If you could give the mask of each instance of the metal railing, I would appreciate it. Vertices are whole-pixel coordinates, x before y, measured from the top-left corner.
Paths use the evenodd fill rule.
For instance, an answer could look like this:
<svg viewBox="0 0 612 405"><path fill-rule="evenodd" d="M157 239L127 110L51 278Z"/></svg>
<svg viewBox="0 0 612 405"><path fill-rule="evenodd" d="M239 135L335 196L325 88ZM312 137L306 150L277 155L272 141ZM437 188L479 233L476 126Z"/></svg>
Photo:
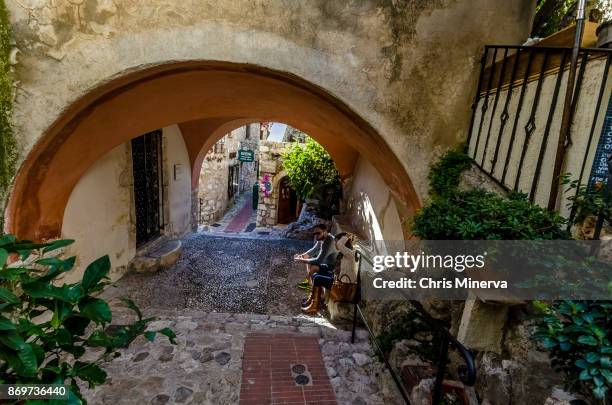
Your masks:
<svg viewBox="0 0 612 405"><path fill-rule="evenodd" d="M548 201L555 198L546 187L538 187L545 177L548 183L558 181L555 164L557 145L560 132L559 123L566 104L561 91L568 83L568 73L572 50L570 47L522 46L489 46L484 49L477 88L473 103L468 139L468 153L478 167L504 189L525 192L531 200ZM609 86L608 79L612 49L581 48L579 52L576 78L569 113L569 131L562 148L563 156L572 154L573 176L585 185L586 167L594 158L595 133L601 118L602 103L608 101ZM585 90L597 94L596 105L592 104L594 97L584 97ZM576 114L580 114L581 128L575 128ZM588 126L585 116L592 117Z"/></svg>
<svg viewBox="0 0 612 405"><path fill-rule="evenodd" d="M441 336L441 343L439 348L438 357L436 365L436 373L434 385L432 393L432 404L436 405L441 403L443 394L443 382L447 364L449 350L451 345L459 352L465 364L458 367L458 375L462 382L467 386L473 386L476 379L476 370L474 358L469 350L454 337L442 323L434 318L426 312L420 302L406 298L406 300L415 308L418 315L433 331ZM362 251L356 249L355 256L358 263L357 283L358 287L353 303L354 308L353 315L351 343L354 343L358 319L358 315L369 334L373 344L383 361L402 397L406 404L410 405L410 395L406 390L401 380L393 369L388 360L386 355L380 347L370 325L367 320L360 305L361 299L361 273L362 262L366 261L369 265L373 265L372 260Z"/></svg>

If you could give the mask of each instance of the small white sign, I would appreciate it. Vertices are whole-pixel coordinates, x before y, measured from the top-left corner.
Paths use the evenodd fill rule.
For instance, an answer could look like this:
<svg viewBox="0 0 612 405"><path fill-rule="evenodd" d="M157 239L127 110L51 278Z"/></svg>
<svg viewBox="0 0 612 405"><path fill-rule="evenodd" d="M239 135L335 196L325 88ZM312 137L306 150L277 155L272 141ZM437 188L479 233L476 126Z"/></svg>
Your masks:
<svg viewBox="0 0 612 405"><path fill-rule="evenodd" d="M174 164L173 169L173 176L175 181L179 180L182 178L183 170L183 165L181 164Z"/></svg>

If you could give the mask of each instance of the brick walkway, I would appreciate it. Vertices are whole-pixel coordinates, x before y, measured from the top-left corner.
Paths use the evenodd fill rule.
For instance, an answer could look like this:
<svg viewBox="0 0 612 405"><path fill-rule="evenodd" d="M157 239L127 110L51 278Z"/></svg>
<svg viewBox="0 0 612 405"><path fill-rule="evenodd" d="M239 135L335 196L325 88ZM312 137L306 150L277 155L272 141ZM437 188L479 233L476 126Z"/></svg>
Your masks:
<svg viewBox="0 0 612 405"><path fill-rule="evenodd" d="M240 404L244 405L279 404L315 404L326 405L337 404L333 389L326 371L317 337L313 336L290 333L251 333L245 338L242 368L243 370L240 394Z"/></svg>
<svg viewBox="0 0 612 405"><path fill-rule="evenodd" d="M251 218L254 212L251 199L245 197L244 201L244 205L240 209L236 215L223 231L229 233L233 233L240 232L244 231L247 226L251 221Z"/></svg>

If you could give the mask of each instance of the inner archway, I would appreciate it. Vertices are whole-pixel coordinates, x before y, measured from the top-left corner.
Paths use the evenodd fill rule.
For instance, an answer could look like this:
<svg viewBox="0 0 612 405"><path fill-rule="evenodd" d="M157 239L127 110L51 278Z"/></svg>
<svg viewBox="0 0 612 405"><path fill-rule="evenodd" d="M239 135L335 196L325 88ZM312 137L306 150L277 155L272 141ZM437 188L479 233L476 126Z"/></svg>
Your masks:
<svg viewBox="0 0 612 405"><path fill-rule="evenodd" d="M365 157L382 175L394 198L400 212L410 212L418 207L419 201L404 167L379 134L347 106L323 90L293 75L249 65L217 62L184 62L161 65L127 74L97 88L73 104L48 130L23 163L15 180L7 211L6 229L22 238L37 240L60 236L64 210L72 189L87 169L108 151L138 135L179 122L188 149L192 173L197 170L197 161L206 144L212 145L220 135L239 122L272 121L285 122L308 133L331 153L341 174L350 173L359 154Z"/></svg>

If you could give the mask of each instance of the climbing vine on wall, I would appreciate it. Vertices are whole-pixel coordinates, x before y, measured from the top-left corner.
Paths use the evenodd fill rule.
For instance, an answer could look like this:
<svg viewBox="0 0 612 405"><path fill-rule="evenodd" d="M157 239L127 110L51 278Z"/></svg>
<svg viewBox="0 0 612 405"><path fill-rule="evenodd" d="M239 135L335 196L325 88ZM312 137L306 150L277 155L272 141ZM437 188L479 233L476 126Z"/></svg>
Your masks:
<svg viewBox="0 0 612 405"><path fill-rule="evenodd" d="M4 206L7 196L8 189L14 173L17 155L16 144L11 124L12 100L12 81L10 65L9 61L11 49L11 32L8 14L4 1L0 1L0 232L3 227L4 217L3 219Z"/></svg>

